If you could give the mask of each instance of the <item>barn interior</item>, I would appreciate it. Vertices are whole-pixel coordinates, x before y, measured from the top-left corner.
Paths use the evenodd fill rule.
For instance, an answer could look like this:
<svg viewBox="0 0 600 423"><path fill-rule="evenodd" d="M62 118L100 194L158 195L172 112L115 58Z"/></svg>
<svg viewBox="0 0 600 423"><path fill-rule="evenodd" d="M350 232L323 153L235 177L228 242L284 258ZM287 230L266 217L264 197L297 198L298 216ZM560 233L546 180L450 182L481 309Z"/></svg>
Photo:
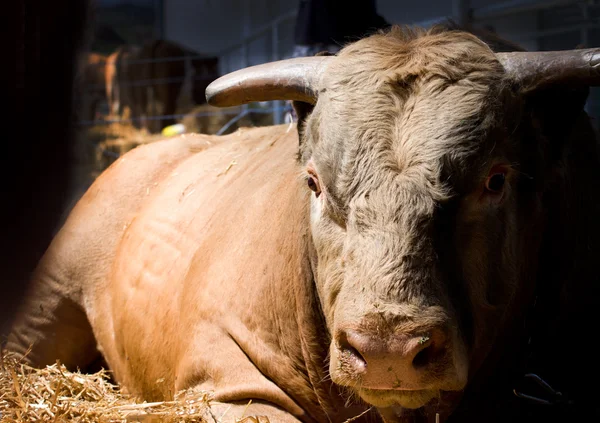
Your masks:
<svg viewBox="0 0 600 423"><path fill-rule="evenodd" d="M428 27L451 19L458 24L491 31L527 50L548 51L600 46L600 0L353 0L349 1L261 0L93 0L87 25L87 34L74 78L74 112L69 122L74 132L68 185L64 192L63 206L51 230L55 234L73 207L97 177L122 155L139 146L184 133L229 134L245 127L292 123L295 118L289 103L282 101L261 102L228 108L218 108L207 105L204 95L206 85L220 76L246 67L325 50L335 51L358 35L338 35L327 44L305 44L308 21L323 26L310 31L317 33L325 32L325 14L338 22L355 20L367 3L375 7L378 25L362 23L360 31L370 32L394 24ZM89 379L63 371L60 365L43 371L26 370L10 358L5 362L0 350L0 421L10 407L25 407L24 401L59 402L66 409L79 406L86 417L76 421L100 421L110 415L111 421L165 421L179 413L176 421L205 421L206 415L199 411L198 404L179 402L140 406L130 404L104 383L105 374ZM591 88L585 109L600 130L600 88ZM73 391L86 398L86 405L77 404L67 398ZM35 419L49 405L40 405L28 416ZM322 8L309 11L312 3ZM89 412L95 403L99 411ZM180 417L187 412L189 420Z"/></svg>

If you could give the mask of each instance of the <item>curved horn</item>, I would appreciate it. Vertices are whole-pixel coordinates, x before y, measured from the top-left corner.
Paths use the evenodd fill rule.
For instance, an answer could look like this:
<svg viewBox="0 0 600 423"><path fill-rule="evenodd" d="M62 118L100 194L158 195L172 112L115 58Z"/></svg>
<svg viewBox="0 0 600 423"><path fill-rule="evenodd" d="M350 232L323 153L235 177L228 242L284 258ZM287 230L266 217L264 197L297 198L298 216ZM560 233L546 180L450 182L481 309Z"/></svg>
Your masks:
<svg viewBox="0 0 600 423"><path fill-rule="evenodd" d="M497 53L496 55L508 73L521 83L526 91L530 91L534 89L554 83L595 86L600 84L600 49L596 48L571 50L538 52L521 52Z"/></svg>
<svg viewBox="0 0 600 423"><path fill-rule="evenodd" d="M227 107L257 101L286 100L295 100L313 104L316 103L319 80L331 58L327 56L316 56L287 59L244 68L225 75L212 82L206 89L206 97L208 104L220 107Z"/></svg>

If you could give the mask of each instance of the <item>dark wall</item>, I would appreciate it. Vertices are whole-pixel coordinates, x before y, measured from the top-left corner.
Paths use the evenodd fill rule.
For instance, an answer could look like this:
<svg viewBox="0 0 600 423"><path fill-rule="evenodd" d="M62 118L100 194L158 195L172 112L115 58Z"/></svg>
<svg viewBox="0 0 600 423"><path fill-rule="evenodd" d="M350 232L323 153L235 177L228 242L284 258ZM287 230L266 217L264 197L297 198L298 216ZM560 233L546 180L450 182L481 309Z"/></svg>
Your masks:
<svg viewBox="0 0 600 423"><path fill-rule="evenodd" d="M15 46L8 47L16 53L16 73L14 77L16 120L8 119L4 122L4 129L15 126L17 134L3 139L0 172L2 183L0 220L2 224L0 258L0 334L4 332L25 290L31 272L48 245L56 229L66 198L71 157L74 78L78 54L89 45L90 35L87 30L93 13L89 0L21 0L6 6L17 9L10 16L9 28L13 32L8 39L14 40Z"/></svg>

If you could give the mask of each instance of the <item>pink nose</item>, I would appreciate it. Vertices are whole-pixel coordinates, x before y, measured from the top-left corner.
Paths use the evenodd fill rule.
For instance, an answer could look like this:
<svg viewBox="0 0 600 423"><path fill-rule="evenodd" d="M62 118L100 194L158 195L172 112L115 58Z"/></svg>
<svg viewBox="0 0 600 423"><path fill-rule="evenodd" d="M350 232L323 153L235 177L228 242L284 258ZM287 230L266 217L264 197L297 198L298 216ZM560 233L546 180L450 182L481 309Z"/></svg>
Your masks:
<svg viewBox="0 0 600 423"><path fill-rule="evenodd" d="M341 362L346 373L361 380L361 384L364 388L377 389L388 389L413 390L428 389L433 375L444 373L451 364L448 359L448 347L446 331L441 328L435 328L416 335L396 334L386 339L349 329L338 331L337 342Z"/></svg>

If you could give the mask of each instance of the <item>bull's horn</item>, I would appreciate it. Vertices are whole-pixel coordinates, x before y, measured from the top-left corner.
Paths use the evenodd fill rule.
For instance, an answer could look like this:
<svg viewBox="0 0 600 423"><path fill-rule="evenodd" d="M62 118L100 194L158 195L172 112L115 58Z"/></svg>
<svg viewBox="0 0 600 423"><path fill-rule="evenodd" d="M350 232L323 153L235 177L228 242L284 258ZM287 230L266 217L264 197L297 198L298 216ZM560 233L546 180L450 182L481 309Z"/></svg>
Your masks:
<svg viewBox="0 0 600 423"><path fill-rule="evenodd" d="M525 90L528 91L554 83L563 84L596 86L600 84L600 49L596 48L582 49L559 51L533 52L520 52L498 53L496 55L508 73L512 75L514 79L520 82Z"/></svg>
<svg viewBox="0 0 600 423"><path fill-rule="evenodd" d="M326 56L316 56L287 59L244 68L225 75L212 82L206 89L206 97L208 104L220 107L228 107L258 101L285 100L295 100L313 104L316 103L319 81L328 63L333 58Z"/></svg>

